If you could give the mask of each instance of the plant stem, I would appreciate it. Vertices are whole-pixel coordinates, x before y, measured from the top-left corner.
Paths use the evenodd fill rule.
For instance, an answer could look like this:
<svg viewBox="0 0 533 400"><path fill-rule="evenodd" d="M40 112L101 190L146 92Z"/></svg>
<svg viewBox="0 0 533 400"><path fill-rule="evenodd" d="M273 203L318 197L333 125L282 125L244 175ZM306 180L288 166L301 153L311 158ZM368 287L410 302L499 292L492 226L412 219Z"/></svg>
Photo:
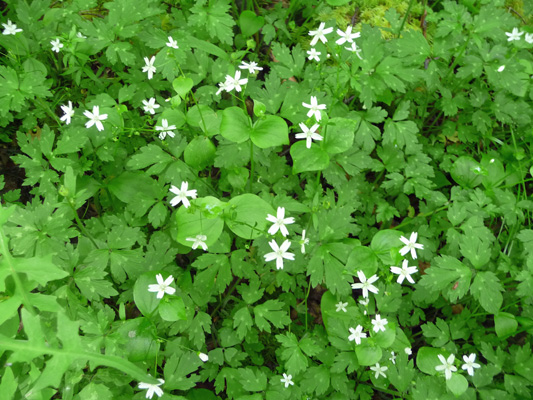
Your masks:
<svg viewBox="0 0 533 400"><path fill-rule="evenodd" d="M406 21L408 17L413 4L414 0L410 0L408 8L403 19L399 29L397 33L397 37L399 38L402 31L404 27Z"/></svg>
<svg viewBox="0 0 533 400"><path fill-rule="evenodd" d="M252 141L250 139L250 168L249 187L249 193L252 193L252 184L254 172L254 163L253 152L254 146Z"/></svg>

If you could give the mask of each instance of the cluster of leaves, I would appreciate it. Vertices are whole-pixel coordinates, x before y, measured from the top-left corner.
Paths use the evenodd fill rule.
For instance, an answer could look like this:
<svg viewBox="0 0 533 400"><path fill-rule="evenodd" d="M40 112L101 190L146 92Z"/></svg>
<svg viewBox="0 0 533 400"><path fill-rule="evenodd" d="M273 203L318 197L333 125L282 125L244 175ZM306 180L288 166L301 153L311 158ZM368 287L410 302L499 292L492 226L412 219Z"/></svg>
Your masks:
<svg viewBox="0 0 533 400"><path fill-rule="evenodd" d="M2 175L0 221L0 392L5 399L139 399L155 395L170 399L371 399L376 392L388 397L420 399L530 398L532 388L533 278L532 177L533 59L529 40L508 40L506 33L517 27L533 39L533 29L504 7L503 0L436 2L435 10L420 4L428 30L403 30L410 10L386 11L387 33L363 23L353 51L332 40L315 42L320 61L307 59L310 32L320 24L344 31L353 15L337 26L339 0L290 2L290 6L221 0L182 1L178 7L158 0L68 1L18 0L4 10L1 22L11 24L0 38L3 56L0 65L0 138L23 173L24 190L10 189L10 175ZM399 284L390 268L402 265L402 237L417 231L419 244L415 284ZM220 83L234 75L243 61L256 61L263 69L259 74L245 73L241 91L219 91ZM272 241L290 240L293 256L278 269L263 257L272 251ZM280 231L270 236L267 216L280 207L293 219L287 239ZM442 373L442 360L475 354L480 368ZM189 202L172 208L170 188L184 182L197 192ZM294 138L300 125L318 123L322 138L309 145ZM362 275L373 278L374 294L359 302ZM303 106L312 97L325 106L319 119ZM89 125L83 111L99 107L101 122ZM369 334L355 343L348 339L355 325ZM382 331L372 321L378 314L388 322ZM172 126L173 135L159 137L160 126ZM69 100L73 105L67 120L60 114ZM189 239L204 237L205 251ZM148 98L160 106L147 111Z"/></svg>

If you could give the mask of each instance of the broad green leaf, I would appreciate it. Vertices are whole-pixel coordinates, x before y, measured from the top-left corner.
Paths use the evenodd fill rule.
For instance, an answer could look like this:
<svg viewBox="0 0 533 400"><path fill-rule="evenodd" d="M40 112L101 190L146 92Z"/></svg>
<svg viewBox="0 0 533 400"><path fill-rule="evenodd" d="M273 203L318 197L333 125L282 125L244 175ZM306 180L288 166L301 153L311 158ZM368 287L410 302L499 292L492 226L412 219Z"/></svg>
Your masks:
<svg viewBox="0 0 533 400"><path fill-rule="evenodd" d="M306 142L303 140L295 143L291 146L290 153L293 160L293 172L295 174L308 171L319 171L325 169L329 164L329 157L326 151L325 151L316 144L312 144L311 148L306 148Z"/></svg>
<svg viewBox="0 0 533 400"><path fill-rule="evenodd" d="M161 301L159 305L159 314L163 320L171 322L181 320L187 320L187 314L183 300L181 297L171 296L167 296L165 295Z"/></svg>
<svg viewBox="0 0 533 400"><path fill-rule="evenodd" d="M271 333L271 324L278 328L282 328L291 322L287 311L283 310L284 303L278 300L267 300L267 301L255 307L254 312L255 322L258 328L263 331Z"/></svg>
<svg viewBox="0 0 533 400"><path fill-rule="evenodd" d="M249 10L244 10L241 14L239 18L239 24L242 32L244 36L251 36L258 32L263 26L265 22L263 16L257 16L254 12Z"/></svg>
<svg viewBox="0 0 533 400"><path fill-rule="evenodd" d="M286 122L281 118L276 116L268 115L264 118L257 121L250 132L250 136L253 143L260 148L266 148L273 147L285 144L289 144L288 129Z"/></svg>
<svg viewBox="0 0 533 400"><path fill-rule="evenodd" d="M355 351L359 364L363 366L367 366L374 365L381 360L382 356L382 351L381 347L373 345L367 341L362 341L359 345L355 344Z"/></svg>
<svg viewBox="0 0 533 400"><path fill-rule="evenodd" d="M233 142L241 143L249 139L251 134L251 123L250 119L241 108L235 107L228 107L222 113L222 118L220 128L220 134L227 139Z"/></svg>
<svg viewBox="0 0 533 400"><path fill-rule="evenodd" d="M211 137L215 135L220 133L221 119L218 114L209 107L203 104L199 104L192 107L188 110L187 115L187 123L191 126L200 128L207 136Z"/></svg>
<svg viewBox="0 0 533 400"><path fill-rule="evenodd" d="M469 234L461 236L460 247L461 254L469 260L476 269L481 269L490 261L491 253L490 245L488 242L481 240L478 236L468 235Z"/></svg>
<svg viewBox="0 0 533 400"><path fill-rule="evenodd" d="M456 160L452 166L451 171L451 175L454 180L460 185L465 188L474 188L480 184L482 180L481 168L478 162L471 157L467 156L461 156Z"/></svg>
<svg viewBox="0 0 533 400"><path fill-rule="evenodd" d="M141 313L147 317L151 317L158 306L161 300L156 298L158 292L149 292L148 289L150 284L157 284L156 275L160 272L166 280L169 274L161 271L148 271L138 277L135 283L133 293L135 304Z"/></svg>
<svg viewBox="0 0 533 400"><path fill-rule="evenodd" d="M370 247L379 258L385 265L396 265L400 248L404 246L400 239L402 233L395 230L382 230L373 236Z"/></svg>
<svg viewBox="0 0 533 400"><path fill-rule="evenodd" d="M172 85L177 94L184 100L186 96L192 88L194 84L192 79L191 79L187 77L180 76L173 81Z"/></svg>
<svg viewBox="0 0 533 400"><path fill-rule="evenodd" d="M222 212L225 206L221 201L214 197L208 196L194 200L194 205L188 208L180 207L176 214L176 218L178 230L176 239L179 243L191 248L194 242L186 239L196 238L199 234L207 237L205 242L208 247L216 242L221 235L224 225L222 218Z"/></svg>
<svg viewBox="0 0 533 400"><path fill-rule="evenodd" d="M4 371L0 384L0 391L6 399L12 399L15 394L18 385L14 375L11 367L7 366Z"/></svg>
<svg viewBox="0 0 533 400"><path fill-rule="evenodd" d="M184 152L184 159L187 164L192 167L201 170L212 164L215 157L216 148L209 138L202 136L197 136L188 144Z"/></svg>
<svg viewBox="0 0 533 400"><path fill-rule="evenodd" d="M464 376L457 373L452 373L452 375L450 379L446 381L446 385L449 390L457 397L464 393L468 388L468 382L466 378Z"/></svg>
<svg viewBox="0 0 533 400"><path fill-rule="evenodd" d="M324 144L324 150L329 154L334 154L341 153L351 148L354 142L355 130L357 123L356 121L344 118L334 118L329 120L325 133Z"/></svg>
<svg viewBox="0 0 533 400"><path fill-rule="evenodd" d="M124 203L130 204L131 210L138 216L144 215L148 210L157 200L160 195L161 190L157 182L141 171L126 171L109 182L108 187L111 193Z"/></svg>
<svg viewBox="0 0 533 400"><path fill-rule="evenodd" d="M28 278L35 281L41 285L45 286L50 281L57 280L68 276L67 272L60 269L52 262L52 255L49 255L45 257L18 258L10 258L10 262L16 272L26 274ZM0 263L0 269L11 269L8 259L4 258ZM1 284L0 288L4 286Z"/></svg>
<svg viewBox="0 0 533 400"><path fill-rule="evenodd" d="M324 364L317 366L313 366L307 370L306 370L304 379L301 384L306 388L306 392L307 391L313 390L318 396L323 395L327 391L330 386L330 369Z"/></svg>
<svg viewBox="0 0 533 400"><path fill-rule="evenodd" d="M281 354L281 358L285 361L285 366L287 373L295 375L302 371L306 370L308 363L308 359L303 353L298 344L298 340L296 336L292 333L288 333L286 334L280 334L276 335L276 339L280 342L283 349Z"/></svg>
<svg viewBox="0 0 533 400"><path fill-rule="evenodd" d="M355 276L359 270L363 271L366 277L369 277L373 275L377 272L379 260L375 252L370 247L364 246L357 246L351 252L346 263L346 268L347 272Z"/></svg>
<svg viewBox="0 0 533 400"><path fill-rule="evenodd" d="M504 290L498 278L493 272L487 271L479 271L476 275L472 284L470 290L475 299L479 301L481 306L488 312L493 314L497 314L503 302L503 297L501 293Z"/></svg>
<svg viewBox="0 0 533 400"><path fill-rule="evenodd" d="M394 343L396 335L396 322L390 322L385 326L386 330L384 331L380 331L374 334L373 338L375 339L375 343L383 349L387 349Z"/></svg>
<svg viewBox="0 0 533 400"><path fill-rule="evenodd" d="M228 206L225 211L225 221L230 230L238 236L246 240L254 239L262 235L266 232L267 227L270 223L266 219L268 214L275 215L275 211L270 204L255 195L247 193L233 198L228 202Z"/></svg>
<svg viewBox="0 0 533 400"><path fill-rule="evenodd" d="M195 373L203 363L197 355L194 352L188 351L177 355L175 354L171 356L166 360L164 369L165 389L170 390L187 390L196 386L196 382L200 381L200 376Z"/></svg>
<svg viewBox="0 0 533 400"><path fill-rule="evenodd" d="M421 371L427 374L432 375L436 375L438 371L434 368L437 366L442 364L438 357L439 354L443 355L446 359L449 357L449 353L440 349L435 348L431 347L421 347L417 353L416 360L416 364Z"/></svg>
<svg viewBox="0 0 533 400"><path fill-rule="evenodd" d="M495 331L498 337L506 337L511 335L517 331L518 324L514 315L506 312L500 312L494 316Z"/></svg>
<svg viewBox="0 0 533 400"><path fill-rule="evenodd" d="M246 368L240 368L239 371L241 375L241 379L239 381L242 385L245 390L254 392L263 391L267 388L267 376L265 372L256 367L248 367Z"/></svg>
<svg viewBox="0 0 533 400"><path fill-rule="evenodd" d="M236 332L239 338L242 340L251 328L253 325L253 321L249 310L247 306L245 306L238 310L235 314L233 318L233 328L236 329Z"/></svg>
<svg viewBox="0 0 533 400"><path fill-rule="evenodd" d="M454 301L464 296L468 291L470 287L470 282L472 273L470 269L454 257L445 255L435 258L430 268L426 269L426 274L421 277L419 284L427 288L432 291L441 291L450 301Z"/></svg>

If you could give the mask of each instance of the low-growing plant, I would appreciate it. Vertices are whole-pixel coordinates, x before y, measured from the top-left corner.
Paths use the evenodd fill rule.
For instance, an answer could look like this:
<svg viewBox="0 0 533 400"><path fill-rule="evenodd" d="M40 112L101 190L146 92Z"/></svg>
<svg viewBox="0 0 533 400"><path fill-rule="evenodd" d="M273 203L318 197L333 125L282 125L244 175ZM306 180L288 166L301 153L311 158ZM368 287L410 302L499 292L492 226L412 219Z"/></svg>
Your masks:
<svg viewBox="0 0 533 400"><path fill-rule="evenodd" d="M214 0L79 1L17 0L2 6L0 121L4 171L0 181L0 399L7 399L234 399L238 400L321 399L531 399L533 360L530 335L533 331L532 127L533 30L528 19L533 13L529 2L506 6L503 0L352 2L345 0L273 2Z"/></svg>

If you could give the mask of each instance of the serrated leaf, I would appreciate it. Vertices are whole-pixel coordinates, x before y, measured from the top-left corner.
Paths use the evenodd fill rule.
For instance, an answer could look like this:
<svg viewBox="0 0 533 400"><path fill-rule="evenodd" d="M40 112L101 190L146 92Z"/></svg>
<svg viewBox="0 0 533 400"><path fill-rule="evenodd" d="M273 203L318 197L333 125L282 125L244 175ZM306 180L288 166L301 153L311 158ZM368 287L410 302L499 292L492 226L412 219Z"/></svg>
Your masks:
<svg viewBox="0 0 533 400"><path fill-rule="evenodd" d="M271 324L277 328L281 328L287 325L290 321L288 313L283 310L284 303L278 300L268 300L264 303L259 305L254 308L254 317L256 326L262 331L271 332Z"/></svg>
<svg viewBox="0 0 533 400"><path fill-rule="evenodd" d="M487 271L477 273L471 286L470 291L474 297L487 312L494 314L498 313L503 302L503 297L501 293L504 290L497 276L493 272Z"/></svg>

